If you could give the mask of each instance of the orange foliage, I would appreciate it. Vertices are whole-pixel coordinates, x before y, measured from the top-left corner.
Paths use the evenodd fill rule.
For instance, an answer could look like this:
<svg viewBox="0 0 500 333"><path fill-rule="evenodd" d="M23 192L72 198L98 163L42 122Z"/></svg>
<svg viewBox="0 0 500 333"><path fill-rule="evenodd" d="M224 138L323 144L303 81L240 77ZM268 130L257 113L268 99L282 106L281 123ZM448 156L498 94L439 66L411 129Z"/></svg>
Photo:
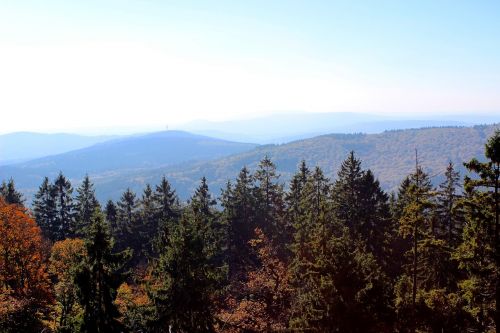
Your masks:
<svg viewBox="0 0 500 333"><path fill-rule="evenodd" d="M0 308L2 312L37 311L44 309L52 300L51 290L47 272L46 257L44 253L44 245L40 228L22 206L16 205L9 205L0 197Z"/></svg>
<svg viewBox="0 0 500 333"><path fill-rule="evenodd" d="M67 239L56 242L53 246L51 252L49 271L56 279L54 287L57 303L55 308L58 319L58 326L65 327L70 316L75 316L78 311L77 296L77 288L74 282L74 271L86 255L86 249L84 241L80 239Z"/></svg>
<svg viewBox="0 0 500 333"><path fill-rule="evenodd" d="M241 296L240 300L230 295L226 300L225 309L219 313L219 318L224 324L217 330L221 332L260 331L277 331L286 329L288 322L291 293L290 281L285 263L280 260L275 249L269 240L260 229L255 229L256 238L250 241L251 246L256 250L261 263L260 267L255 270L248 273L246 281L241 287Z"/></svg>

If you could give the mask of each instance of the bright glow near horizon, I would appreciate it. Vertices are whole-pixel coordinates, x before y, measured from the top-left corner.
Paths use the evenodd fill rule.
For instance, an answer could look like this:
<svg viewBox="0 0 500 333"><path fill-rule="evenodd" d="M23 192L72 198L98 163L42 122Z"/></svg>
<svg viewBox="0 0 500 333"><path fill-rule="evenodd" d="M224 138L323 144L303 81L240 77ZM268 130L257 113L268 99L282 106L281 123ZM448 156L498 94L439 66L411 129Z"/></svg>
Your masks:
<svg viewBox="0 0 500 333"><path fill-rule="evenodd" d="M382 2L377 6L351 2L352 6L331 2L256 2L246 5L221 2L211 7L202 2L187 6L186 2L167 5L160 1L90 1L87 6L63 1L49 1L43 5L34 2L0 2L0 109L2 113L0 133L27 130L47 131L118 127L162 127L198 119L221 120L292 111L321 112L365 112L389 114L500 112L500 25L493 14L500 9L496 3L446 2L438 5L431 1L406 6L399 2Z"/></svg>

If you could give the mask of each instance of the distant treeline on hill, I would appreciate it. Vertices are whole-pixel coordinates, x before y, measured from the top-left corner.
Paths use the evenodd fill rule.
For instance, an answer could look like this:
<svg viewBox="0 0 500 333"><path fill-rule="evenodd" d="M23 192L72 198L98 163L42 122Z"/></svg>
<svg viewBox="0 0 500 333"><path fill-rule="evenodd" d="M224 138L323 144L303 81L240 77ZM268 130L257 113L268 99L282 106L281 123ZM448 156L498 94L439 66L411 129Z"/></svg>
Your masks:
<svg viewBox="0 0 500 333"><path fill-rule="evenodd" d="M500 131L496 131L486 142L484 153L480 160L474 158L463 164L471 175L462 178L453 163L447 164L441 184L434 186L418 159L413 160L414 169L402 181L394 193L388 196L371 170L363 168L361 160L351 151L344 159L334 181L326 177L320 166L311 167L303 160L285 188L270 157L263 158L254 172L243 167L234 181L228 181L218 199L211 195L206 177L202 178L189 200L182 202L165 176L156 186L146 185L140 195L127 188L118 201L98 202L93 184L87 175L74 192L71 182L61 172L52 182L46 177L36 193L31 209L27 209L22 195L12 179L0 186L0 332L208 332L494 332L500 327Z"/></svg>

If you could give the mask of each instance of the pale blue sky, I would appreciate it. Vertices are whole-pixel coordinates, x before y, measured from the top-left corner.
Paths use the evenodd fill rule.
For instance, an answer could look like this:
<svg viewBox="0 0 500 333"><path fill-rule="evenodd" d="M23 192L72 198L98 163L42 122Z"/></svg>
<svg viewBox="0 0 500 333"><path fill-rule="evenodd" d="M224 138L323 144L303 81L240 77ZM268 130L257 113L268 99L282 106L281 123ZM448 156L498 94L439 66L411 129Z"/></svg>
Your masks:
<svg viewBox="0 0 500 333"><path fill-rule="evenodd" d="M119 126L149 126L157 124L178 123L200 118L215 120L238 118L277 112L298 111L319 112L344 111L400 114L419 113L424 114L478 112L500 112L500 1L167 1L12 1L0 0L0 109L9 121L0 123L0 132L16 130L45 130Z"/></svg>

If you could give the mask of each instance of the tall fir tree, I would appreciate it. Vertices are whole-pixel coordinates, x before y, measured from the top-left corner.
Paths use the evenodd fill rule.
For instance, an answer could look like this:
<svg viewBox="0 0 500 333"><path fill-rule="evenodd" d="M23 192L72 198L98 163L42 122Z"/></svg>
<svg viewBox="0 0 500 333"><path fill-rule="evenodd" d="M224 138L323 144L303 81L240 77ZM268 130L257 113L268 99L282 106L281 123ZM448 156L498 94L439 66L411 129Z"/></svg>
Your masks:
<svg viewBox="0 0 500 333"><path fill-rule="evenodd" d="M460 176L459 172L455 170L453 163L449 161L445 174L445 179L439 186L436 197L437 202L436 211L438 217L439 229L438 231L441 237L447 241L450 247L455 248L460 244L464 222L463 211L461 203L460 184Z"/></svg>
<svg viewBox="0 0 500 333"><path fill-rule="evenodd" d="M354 152L351 152L346 160L343 161L334 184L332 193L333 201L333 209L336 219L351 230L354 238L358 238L365 243L368 250L374 254L381 264L387 267L392 236L390 210L387 194L381 188L379 182L375 178L371 170L363 170L361 167L361 161L355 157Z"/></svg>
<svg viewBox="0 0 500 333"><path fill-rule="evenodd" d="M24 205L24 199L22 193L21 193L16 189L14 181L11 177L8 182L3 181L1 185L0 186L0 194L4 199L5 203L11 204Z"/></svg>
<svg viewBox="0 0 500 333"><path fill-rule="evenodd" d="M57 195L55 187L50 183L48 177L45 177L36 194L35 195L33 203L33 211L36 222L40 227L45 237L53 241L57 240L58 229L56 223L56 203Z"/></svg>
<svg viewBox="0 0 500 333"><path fill-rule="evenodd" d="M256 208L256 202L253 177L245 166L240 172L234 186L229 182L221 197L221 204L223 208L222 218L226 228L227 240L227 249L226 254L229 267L229 275L231 280L238 281L245 272L256 263L256 259L248 242L253 238L255 228L257 227Z"/></svg>
<svg viewBox="0 0 500 333"><path fill-rule="evenodd" d="M217 256L208 240L212 232L210 228L213 217L213 201L208 194L207 183L203 181L195 193L188 208L183 214L178 224L175 225L162 247L163 251L155 262L152 270L153 282L149 289L149 295L155 306L157 318L154 324L160 331L189 332L214 332L215 317L214 296L220 286L225 270L218 260L214 260Z"/></svg>
<svg viewBox="0 0 500 333"><path fill-rule="evenodd" d="M76 236L83 236L85 233L85 229L89 226L92 215L96 208L100 207L98 200L96 199L94 187L93 183L92 183L89 178L87 174L80 185L77 189L77 194L75 200L76 226L74 232Z"/></svg>
<svg viewBox="0 0 500 333"><path fill-rule="evenodd" d="M286 213L288 224L287 228L291 229L293 232L293 226L298 223L303 213L301 205L301 201L303 194L304 189L308 179L310 172L304 160L302 160L300 164L297 172L290 181L289 188L285 196L286 209Z"/></svg>
<svg viewBox="0 0 500 333"><path fill-rule="evenodd" d="M500 131L496 131L485 145L485 155L487 160L483 162L473 159L464 165L469 171L475 173L477 177L465 177L465 190L467 194L466 206L466 226L464 232L464 240L458 251L457 255L461 265L468 273L468 277L460 284L466 296L468 310L476 320L476 326L481 330L493 329L500 333L500 192Z"/></svg>
<svg viewBox="0 0 500 333"><path fill-rule="evenodd" d="M56 195L56 206L55 229L55 240L62 240L73 235L75 227L75 214L72 193L74 192L70 181L60 172L53 184Z"/></svg>
<svg viewBox="0 0 500 333"><path fill-rule="evenodd" d="M255 185L255 194L258 206L257 211L258 224L262 231L277 244L286 244L292 236L286 233L287 229L285 224L284 213L285 211L283 186L278 183L279 177L276 171L276 166L266 155L260 162L257 170L254 175Z"/></svg>
<svg viewBox="0 0 500 333"><path fill-rule="evenodd" d="M141 258L142 242L139 231L140 231L141 224L139 208L139 203L134 192L129 188L127 188L117 203L117 215L118 219L116 231L114 236L117 240L116 248L120 251L122 251L129 247L133 250L133 257L129 264L134 265L138 263Z"/></svg>
<svg viewBox="0 0 500 333"><path fill-rule="evenodd" d="M118 253L114 253L113 248L113 241L107 225L101 212L97 208L93 214L87 233L85 241L86 251L87 255L77 271L75 280L78 290L79 300L84 312L83 319L82 332L96 333L115 332L122 332L123 328L117 320L119 314L114 301L116 297L116 291L125 278L120 272L129 256L129 252L125 251Z"/></svg>
<svg viewBox="0 0 500 333"><path fill-rule="evenodd" d="M141 240L142 246L141 250L142 254L145 258L153 256L153 245L155 237L158 233L159 223L157 211L158 211L157 203L154 198L154 193L150 185L146 183L146 186L143 192L140 202L140 223L138 235Z"/></svg>
<svg viewBox="0 0 500 333"><path fill-rule="evenodd" d="M110 231L112 235L115 235L117 231L118 227L117 222L118 224L118 209L116 204L110 199L106 202L106 204L104 210L106 220L110 227Z"/></svg>

